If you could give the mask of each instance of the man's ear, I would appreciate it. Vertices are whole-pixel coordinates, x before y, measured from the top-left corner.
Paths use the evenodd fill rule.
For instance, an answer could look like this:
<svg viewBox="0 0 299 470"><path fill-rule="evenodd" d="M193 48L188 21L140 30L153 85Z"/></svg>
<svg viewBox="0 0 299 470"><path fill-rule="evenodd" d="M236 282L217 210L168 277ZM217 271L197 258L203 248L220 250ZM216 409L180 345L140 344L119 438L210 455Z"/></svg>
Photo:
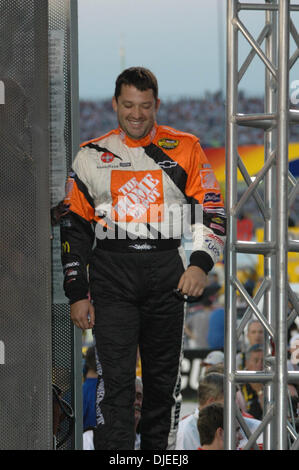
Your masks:
<svg viewBox="0 0 299 470"><path fill-rule="evenodd" d="M220 427L218 428L217 428L216 432L216 436L223 441L224 441L224 429Z"/></svg>
<svg viewBox="0 0 299 470"><path fill-rule="evenodd" d="M117 107L118 107L116 98L114 97L116 96L113 96L112 101L112 106L114 111L117 112Z"/></svg>
<svg viewBox="0 0 299 470"><path fill-rule="evenodd" d="M215 403L215 399L213 397L209 397L206 402L205 405L209 405Z"/></svg>
<svg viewBox="0 0 299 470"><path fill-rule="evenodd" d="M161 102L160 99L157 99L156 102L156 108L155 106L156 112L158 112L160 105Z"/></svg>

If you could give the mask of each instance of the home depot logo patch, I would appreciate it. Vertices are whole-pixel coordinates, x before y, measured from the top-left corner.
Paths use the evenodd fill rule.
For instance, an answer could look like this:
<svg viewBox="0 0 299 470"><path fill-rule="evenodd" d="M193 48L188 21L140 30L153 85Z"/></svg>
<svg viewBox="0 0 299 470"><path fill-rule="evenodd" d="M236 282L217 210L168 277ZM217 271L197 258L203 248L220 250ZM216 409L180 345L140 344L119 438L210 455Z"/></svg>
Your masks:
<svg viewBox="0 0 299 470"><path fill-rule="evenodd" d="M143 171L137 172L112 170L111 175L111 189L113 204L113 215L115 220L126 222L158 222L163 220L163 205L164 199L163 195L162 170Z"/></svg>

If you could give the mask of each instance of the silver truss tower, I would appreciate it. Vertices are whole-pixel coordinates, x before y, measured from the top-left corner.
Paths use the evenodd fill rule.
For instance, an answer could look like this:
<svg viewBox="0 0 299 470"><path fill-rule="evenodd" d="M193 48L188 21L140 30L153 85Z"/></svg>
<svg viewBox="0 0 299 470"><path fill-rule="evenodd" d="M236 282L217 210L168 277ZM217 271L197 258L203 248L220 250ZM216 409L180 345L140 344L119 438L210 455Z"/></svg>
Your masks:
<svg viewBox="0 0 299 470"><path fill-rule="evenodd" d="M225 393L225 449L235 449L236 415L246 432L246 426L241 414L235 404L236 384L260 382L264 387L264 413L262 423L253 434L247 433L249 440L246 448L256 447L256 439L263 432L264 449L270 450L299 449L299 439L289 412L287 383L299 383L299 372L287 371L287 331L299 312L299 302L288 282L288 252L299 252L299 241L288 241L288 211L299 191L299 183L288 171L288 150L289 124L299 123L299 111L290 110L289 99L289 73L299 56L299 36L295 25L299 20L292 22L291 11L299 11L299 3L288 0L267 0L256 3L247 3L235 0L227 0L227 95L226 136L226 199L228 218L228 238L226 250L226 314L225 369L226 378ZM259 319L265 330L265 358L263 371L241 371L236 369L237 344L247 324L253 315ZM265 66L264 114L238 114L238 101L239 83L256 55ZM253 181L238 153L238 126L248 126L264 130L264 165ZM237 240L237 218L249 197L254 198L264 222L264 242L243 242ZM255 295L251 298L237 276L238 262L237 253L249 253L263 255L264 263L264 279ZM239 17L242 10L264 11L264 26L256 40ZM242 34L251 46L251 51L240 66L239 61L239 39ZM237 291L246 304L246 309L241 321L237 324ZM239 170L246 184L246 190L238 201L237 170ZM297 48L290 58L290 44L291 35ZM287 314L289 302L292 306L291 313ZM262 300L263 308L258 307Z"/></svg>

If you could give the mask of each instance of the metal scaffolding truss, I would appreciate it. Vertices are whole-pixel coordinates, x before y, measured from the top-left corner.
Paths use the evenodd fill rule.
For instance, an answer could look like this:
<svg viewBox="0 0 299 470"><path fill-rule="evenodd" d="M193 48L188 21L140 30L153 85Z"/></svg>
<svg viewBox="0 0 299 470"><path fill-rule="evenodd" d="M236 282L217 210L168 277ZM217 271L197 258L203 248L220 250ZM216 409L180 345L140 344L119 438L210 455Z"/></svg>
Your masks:
<svg viewBox="0 0 299 470"><path fill-rule="evenodd" d="M288 218L289 210L299 192L299 183L288 171L289 125L299 123L299 111L289 109L289 74L299 56L299 35L291 15L299 15L299 3L288 0L267 0L256 3L247 3L234 0L227 0L227 101L226 130L226 201L228 217L228 239L226 249L226 319L225 364L226 383L225 388L225 449L235 449L236 415L249 439L245 448L256 448L256 438L263 433L263 448L270 450L299 449L299 439L296 431L294 417L290 411L287 383L299 383L299 372L287 370L287 330L299 313L299 302L288 281L288 252L299 252L299 240L288 241ZM237 370L236 365L237 344L247 324L253 316L257 317L264 327L265 337L264 370L260 371ZM259 58L265 68L264 114L238 114L239 84L255 57ZM264 407L262 423L251 436L235 403L236 385L249 382L262 383L264 387ZM248 126L264 130L264 165L253 180L238 153L238 130L240 126ZM237 219L249 198L253 198L264 223L264 241L244 242L237 240ZM262 254L264 261L264 279L253 298L247 292L237 275L239 253ZM259 11L264 19L264 26L256 40L240 18L240 12L245 10ZM250 52L239 65L239 39L243 36L250 45ZM245 312L241 319L237 320L237 293L246 305ZM238 201L238 169L244 180L246 189ZM295 52L290 56L290 38L295 42ZM290 314L287 305L291 305Z"/></svg>

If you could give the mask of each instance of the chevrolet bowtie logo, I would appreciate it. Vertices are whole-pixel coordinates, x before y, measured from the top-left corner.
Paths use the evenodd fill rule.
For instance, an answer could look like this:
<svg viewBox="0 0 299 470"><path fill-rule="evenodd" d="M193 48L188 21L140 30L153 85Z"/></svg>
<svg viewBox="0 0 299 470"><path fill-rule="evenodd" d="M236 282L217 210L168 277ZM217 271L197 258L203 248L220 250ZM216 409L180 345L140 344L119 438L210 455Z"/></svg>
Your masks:
<svg viewBox="0 0 299 470"><path fill-rule="evenodd" d="M162 162L158 162L158 165L162 168L166 169L171 168L177 166L177 162L173 161L166 160Z"/></svg>

